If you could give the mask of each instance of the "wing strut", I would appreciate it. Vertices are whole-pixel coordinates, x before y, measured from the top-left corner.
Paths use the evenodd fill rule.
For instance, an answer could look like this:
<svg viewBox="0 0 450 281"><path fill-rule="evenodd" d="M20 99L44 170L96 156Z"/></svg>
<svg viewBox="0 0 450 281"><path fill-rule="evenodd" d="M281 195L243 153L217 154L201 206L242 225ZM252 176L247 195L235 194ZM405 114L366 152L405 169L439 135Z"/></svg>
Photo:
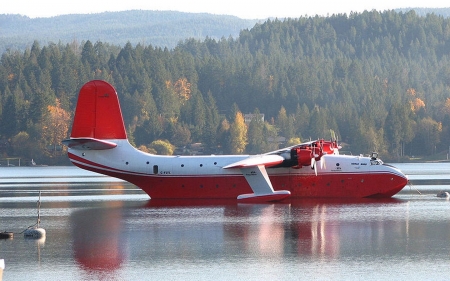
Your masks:
<svg viewBox="0 0 450 281"><path fill-rule="evenodd" d="M240 202L251 203L257 203L277 201L284 199L290 196L290 191L286 190L282 190L276 191L274 190L264 165L258 165L254 166L241 168L240 169L254 193L246 194L240 194L237 198Z"/></svg>

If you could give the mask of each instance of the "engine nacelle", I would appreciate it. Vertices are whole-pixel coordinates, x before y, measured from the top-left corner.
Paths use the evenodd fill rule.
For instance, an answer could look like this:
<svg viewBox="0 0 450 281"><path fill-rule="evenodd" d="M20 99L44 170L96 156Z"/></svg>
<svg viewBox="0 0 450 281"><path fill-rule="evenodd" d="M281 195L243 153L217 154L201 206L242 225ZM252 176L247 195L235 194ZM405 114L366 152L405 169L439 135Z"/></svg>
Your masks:
<svg viewBox="0 0 450 281"><path fill-rule="evenodd" d="M322 156L326 154L331 155L339 154L338 150L341 148L336 141L325 141L323 139L303 144L294 147L288 152L286 151L279 155L285 159L283 163L272 168L283 167L287 167L300 168L304 166L312 166L312 159L314 158L316 162L321 160Z"/></svg>
<svg viewBox="0 0 450 281"><path fill-rule="evenodd" d="M332 155L335 154L339 154L338 150L341 148L337 143L337 141L328 141L320 140L321 144L323 153L326 154Z"/></svg>
<svg viewBox="0 0 450 281"><path fill-rule="evenodd" d="M309 148L304 149L300 148L296 148L297 162L300 167L304 166L308 166L311 165L311 161L312 157L313 157L312 152Z"/></svg>

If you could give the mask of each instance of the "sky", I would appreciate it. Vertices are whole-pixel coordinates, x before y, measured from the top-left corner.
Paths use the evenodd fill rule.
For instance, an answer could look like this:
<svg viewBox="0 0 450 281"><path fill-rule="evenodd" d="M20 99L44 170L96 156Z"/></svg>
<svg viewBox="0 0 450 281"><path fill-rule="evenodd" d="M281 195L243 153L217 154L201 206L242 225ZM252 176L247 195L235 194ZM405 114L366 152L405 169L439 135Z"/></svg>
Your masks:
<svg viewBox="0 0 450 281"><path fill-rule="evenodd" d="M354 0L281 0L226 0L222 1L206 0L152 0L148 1L138 0L118 0L102 1L82 0L72 1L50 0L14 0L0 6L0 14L21 14L32 18L41 17L49 17L68 14L82 14L97 13L109 11L142 10L176 11L196 13L207 13L223 15L233 15L245 19L264 19L270 17L282 18L287 17L296 18L307 15L311 16L318 15L325 16L339 13L362 12L366 10L377 10L382 11L391 9L416 7L425 8L441 8L450 7L450 4L442 0L378 0L374 1Z"/></svg>

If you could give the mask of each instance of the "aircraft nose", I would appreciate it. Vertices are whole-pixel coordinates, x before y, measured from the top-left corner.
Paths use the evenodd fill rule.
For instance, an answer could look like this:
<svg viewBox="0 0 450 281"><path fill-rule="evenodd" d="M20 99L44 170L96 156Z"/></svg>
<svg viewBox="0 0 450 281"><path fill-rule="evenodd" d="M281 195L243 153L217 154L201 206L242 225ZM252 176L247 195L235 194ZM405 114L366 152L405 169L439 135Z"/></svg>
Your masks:
<svg viewBox="0 0 450 281"><path fill-rule="evenodd" d="M392 166L389 166L390 169L392 173L392 177L391 180L392 184L390 189L384 194L387 196L392 196L399 192L407 185L408 181L408 179L406 175L397 168Z"/></svg>
<svg viewBox="0 0 450 281"><path fill-rule="evenodd" d="M399 180L401 185L403 185L403 187L407 185L409 180L408 181L408 177L400 171Z"/></svg>

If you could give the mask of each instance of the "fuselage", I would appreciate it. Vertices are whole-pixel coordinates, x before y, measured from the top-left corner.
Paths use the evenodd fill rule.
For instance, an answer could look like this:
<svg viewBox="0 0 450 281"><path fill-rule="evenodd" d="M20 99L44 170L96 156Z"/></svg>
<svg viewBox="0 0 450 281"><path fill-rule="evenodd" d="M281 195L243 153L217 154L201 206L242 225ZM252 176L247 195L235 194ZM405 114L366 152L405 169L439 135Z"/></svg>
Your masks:
<svg viewBox="0 0 450 281"><path fill-rule="evenodd" d="M69 149L69 157L74 164L82 168L125 180L136 185L154 199L171 198L235 198L242 194L251 193L252 189L239 169L223 169L228 165L246 159L249 155L168 156L161 156L145 153L132 147L126 139L110 139L109 141L117 144L117 148L101 150L87 150ZM381 160L358 156L334 155L323 155L320 161L316 163L317 175L311 166L279 167L266 168L274 190L289 190L292 198L305 197L336 197L351 198L374 197L391 197L402 189L407 183L407 179L401 171L394 167L384 164Z"/></svg>

